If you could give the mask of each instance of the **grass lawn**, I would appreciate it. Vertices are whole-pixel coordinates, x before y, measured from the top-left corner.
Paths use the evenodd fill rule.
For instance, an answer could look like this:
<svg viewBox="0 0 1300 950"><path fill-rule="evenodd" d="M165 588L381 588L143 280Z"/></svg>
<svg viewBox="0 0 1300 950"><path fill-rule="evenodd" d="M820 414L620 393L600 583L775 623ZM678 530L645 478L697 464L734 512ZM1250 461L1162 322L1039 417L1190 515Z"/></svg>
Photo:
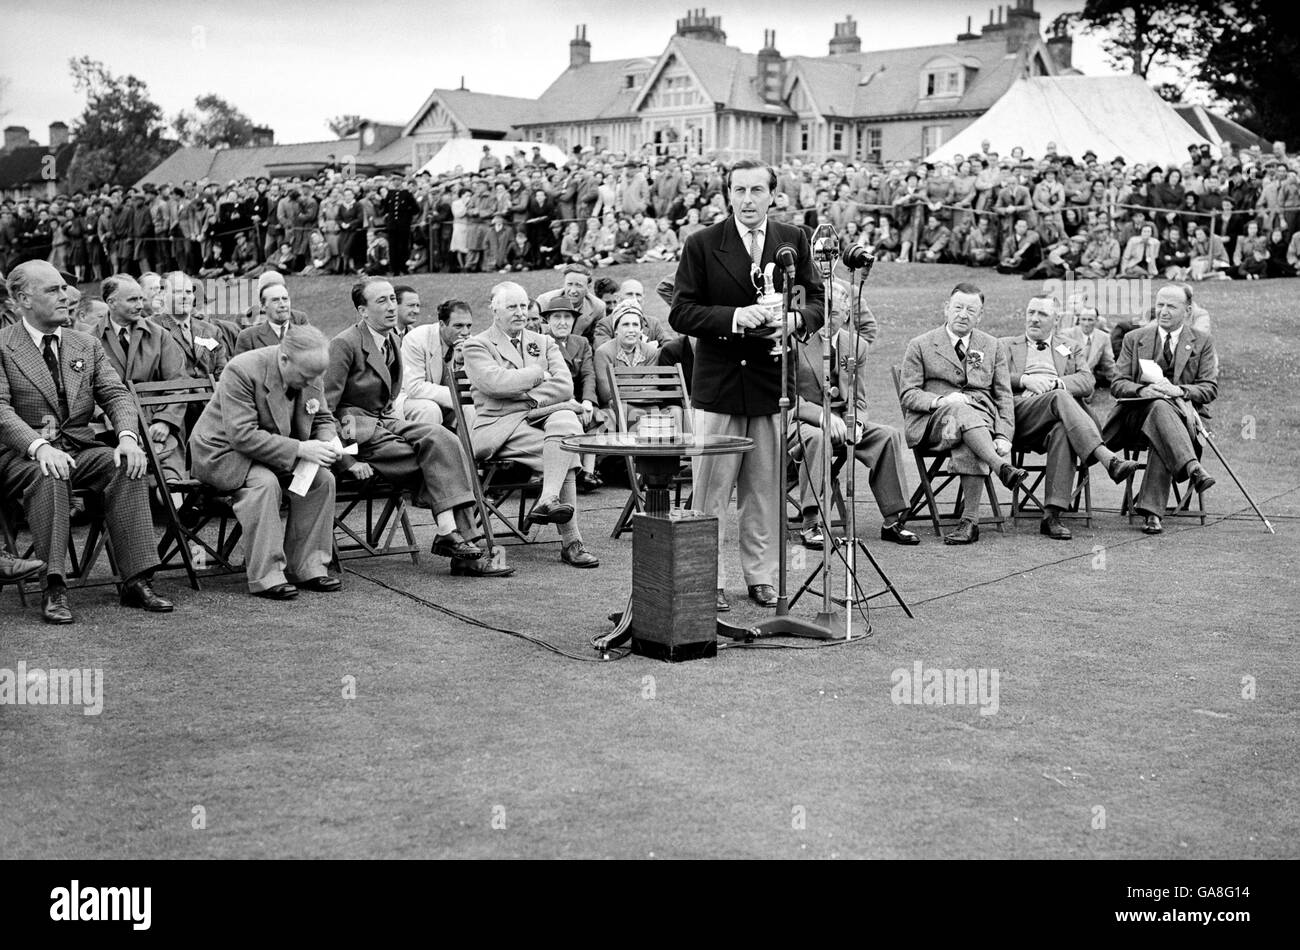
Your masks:
<svg viewBox="0 0 1300 950"><path fill-rule="evenodd" d="M814 651L725 649L714 659L670 666L636 657L599 664L586 644L626 596L632 540L607 537L626 495L613 487L582 499L581 526L602 567L581 573L559 564L555 531L508 555L519 572L509 580L452 578L433 556L350 561L343 592L276 604L248 597L239 577L211 580L196 594L171 575L157 585L178 604L171 618L119 610L108 587L72 592L77 625L48 628L7 589L0 593L0 666L103 668L104 713L85 717L77 707L0 706L0 854L9 857L1041 857L1272 858L1300 856L1296 623L1295 533L1300 501L1294 281L1198 286L1212 317L1221 361L1221 396L1214 405L1216 442L1279 530L1267 535L1215 457L1207 526L1170 521L1165 536L1150 540L1109 510L1065 544L1042 538L1031 520L968 549L946 548L922 524L923 544L907 550L875 542L879 515L860 477L860 532L918 614L914 621L876 599L871 639ZM868 398L874 419L902 424L888 371L911 337L935 325L948 288L972 276L989 295L984 330L1018 333L1029 283L949 266L879 265L867 295L881 326ZM981 716L977 705L897 705L891 701L892 671L923 667L999 670L997 714ZM353 319L343 278L291 278L294 305L332 334ZM493 275L412 277L428 311L448 295L469 299L483 328ZM728 547L736 621L763 616L744 600L734 544ZM537 635L593 662L562 657L499 630ZM1119 489L1095 479L1094 506L1117 510ZM614 268L653 285L671 265ZM552 272L520 275L531 294L560 284ZM433 536L428 512L415 513L423 544ZM817 603L807 597L795 612L811 617Z"/></svg>

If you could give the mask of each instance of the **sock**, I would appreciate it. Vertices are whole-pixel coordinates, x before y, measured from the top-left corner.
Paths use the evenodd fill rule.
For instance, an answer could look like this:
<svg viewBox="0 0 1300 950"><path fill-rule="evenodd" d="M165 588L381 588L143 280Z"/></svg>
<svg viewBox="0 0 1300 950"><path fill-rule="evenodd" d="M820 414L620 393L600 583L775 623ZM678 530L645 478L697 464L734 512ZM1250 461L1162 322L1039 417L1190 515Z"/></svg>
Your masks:
<svg viewBox="0 0 1300 950"><path fill-rule="evenodd" d="M559 494L559 499L562 503L574 506L574 516L567 523L557 526L562 542L566 546L576 541L582 540L578 527L577 510L577 496L574 471L570 469L565 476Z"/></svg>
<svg viewBox="0 0 1300 950"><path fill-rule="evenodd" d="M984 485L984 477L979 475L962 475L960 479L963 498L961 517L978 523Z"/></svg>
<svg viewBox="0 0 1300 950"><path fill-rule="evenodd" d="M542 500L559 496L566 479L572 488L573 477L572 470L574 456L561 448L558 439L548 438L543 444L543 481L541 495Z"/></svg>

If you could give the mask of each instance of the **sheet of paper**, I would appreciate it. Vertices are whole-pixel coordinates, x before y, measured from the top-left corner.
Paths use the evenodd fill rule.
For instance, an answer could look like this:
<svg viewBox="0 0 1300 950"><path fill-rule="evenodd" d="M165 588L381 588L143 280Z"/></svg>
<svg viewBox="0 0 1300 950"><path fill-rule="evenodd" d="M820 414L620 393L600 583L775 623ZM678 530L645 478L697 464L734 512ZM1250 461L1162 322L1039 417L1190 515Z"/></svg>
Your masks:
<svg viewBox="0 0 1300 950"><path fill-rule="evenodd" d="M1139 358L1140 374L1139 381L1145 384L1154 383L1165 379L1163 371L1159 364L1153 360L1145 358Z"/></svg>
<svg viewBox="0 0 1300 950"><path fill-rule="evenodd" d="M304 459L299 459L293 470L293 477L289 486L289 491L301 497L305 497L320 467L318 464ZM353 443L344 447L337 435L327 443L344 454L357 455L357 445Z"/></svg>

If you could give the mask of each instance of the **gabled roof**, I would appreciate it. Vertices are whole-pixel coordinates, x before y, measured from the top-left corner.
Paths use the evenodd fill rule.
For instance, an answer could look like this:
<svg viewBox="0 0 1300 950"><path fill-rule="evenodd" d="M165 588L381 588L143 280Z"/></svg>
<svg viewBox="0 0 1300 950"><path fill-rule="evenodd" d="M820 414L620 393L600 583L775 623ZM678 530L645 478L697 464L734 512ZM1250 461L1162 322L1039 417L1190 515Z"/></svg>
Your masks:
<svg viewBox="0 0 1300 950"><path fill-rule="evenodd" d="M623 77L635 67L643 68L643 58L593 62L569 67L546 89L532 106L529 116L517 124L532 125L568 121L586 121L602 118L615 118L628 115L639 90L624 88Z"/></svg>
<svg viewBox="0 0 1300 950"><path fill-rule="evenodd" d="M358 154L359 142L355 137L307 143L224 149L186 147L179 149L143 177L137 184L178 182L207 178L215 183L268 175L268 166L286 166L327 162L331 154L338 160Z"/></svg>
<svg viewBox="0 0 1300 950"><path fill-rule="evenodd" d="M508 134L513 127L527 121L536 110L537 102L530 99L474 92L464 89L435 89L414 116L401 130L402 137L409 136L435 105L440 103L458 122L471 131L487 131Z"/></svg>
<svg viewBox="0 0 1300 950"><path fill-rule="evenodd" d="M1232 120L1197 105L1178 104L1173 106L1175 112L1197 131L1215 144L1225 141L1230 142L1240 148L1249 148L1256 145L1267 150L1271 145L1268 141Z"/></svg>
<svg viewBox="0 0 1300 950"><path fill-rule="evenodd" d="M46 157L52 153L46 146L22 146L0 156L0 188L15 188L48 180L45 172L47 166ZM54 173L56 181L64 180L75 151L75 143L65 143L55 151Z"/></svg>

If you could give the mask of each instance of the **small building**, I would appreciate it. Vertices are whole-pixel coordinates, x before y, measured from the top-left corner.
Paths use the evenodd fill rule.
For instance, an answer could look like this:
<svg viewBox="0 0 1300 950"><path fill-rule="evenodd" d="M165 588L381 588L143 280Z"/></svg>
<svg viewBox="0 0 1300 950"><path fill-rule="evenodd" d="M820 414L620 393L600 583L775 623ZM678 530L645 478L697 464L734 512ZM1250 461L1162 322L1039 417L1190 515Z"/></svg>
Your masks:
<svg viewBox="0 0 1300 950"><path fill-rule="evenodd" d="M422 168L447 141L456 138L487 140L520 140L518 130L537 109L537 100L472 92L462 85L460 89L435 89L401 131L403 141L409 143L411 168Z"/></svg>
<svg viewBox="0 0 1300 950"><path fill-rule="evenodd" d="M32 140L27 127L9 126L3 130L4 144L0 151L0 197L12 199L51 198L58 194L67 192L68 175L77 147L69 140L69 129L66 123L57 121L49 125L49 145L43 146Z"/></svg>

